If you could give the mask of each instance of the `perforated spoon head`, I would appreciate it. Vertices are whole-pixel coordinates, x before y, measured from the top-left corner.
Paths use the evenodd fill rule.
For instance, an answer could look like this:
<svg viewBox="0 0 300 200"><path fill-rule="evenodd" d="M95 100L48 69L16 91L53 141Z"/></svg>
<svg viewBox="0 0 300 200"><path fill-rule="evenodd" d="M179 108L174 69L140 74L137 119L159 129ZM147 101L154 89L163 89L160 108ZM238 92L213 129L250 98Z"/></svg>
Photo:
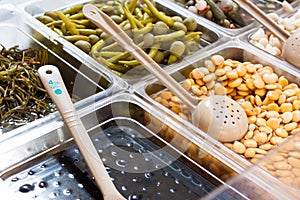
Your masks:
<svg viewBox="0 0 300 200"><path fill-rule="evenodd" d="M295 66L300 68L300 31L298 31L292 35L286 40L283 50L283 57L286 61Z"/></svg>
<svg viewBox="0 0 300 200"><path fill-rule="evenodd" d="M209 135L218 140L222 142L230 142L234 141L239 140L244 136L248 128L248 121L247 116L245 112L241 106L235 101L225 96L219 95L213 95L202 100L198 105L192 115L193 124L195 125L198 124L198 127Z"/></svg>

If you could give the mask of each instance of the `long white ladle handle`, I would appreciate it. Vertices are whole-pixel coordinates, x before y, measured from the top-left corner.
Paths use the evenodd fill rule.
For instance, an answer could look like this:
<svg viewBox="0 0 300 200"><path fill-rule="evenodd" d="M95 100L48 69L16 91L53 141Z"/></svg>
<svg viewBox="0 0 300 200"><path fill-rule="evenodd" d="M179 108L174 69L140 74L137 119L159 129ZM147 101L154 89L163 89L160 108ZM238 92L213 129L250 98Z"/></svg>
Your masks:
<svg viewBox="0 0 300 200"><path fill-rule="evenodd" d="M282 41L285 42L290 35L290 34L281 28L276 22L271 19L261 10L253 3L249 0L233 0L233 1L246 11L261 24L264 26Z"/></svg>
<svg viewBox="0 0 300 200"><path fill-rule="evenodd" d="M125 199L118 191L115 187L110 178L106 170L98 153L93 144L74 107L61 76L58 68L52 65L46 65L39 68L38 73L41 80L48 93L55 104L65 122L69 129L77 145L96 181L103 195L104 199L110 200L119 199Z"/></svg>

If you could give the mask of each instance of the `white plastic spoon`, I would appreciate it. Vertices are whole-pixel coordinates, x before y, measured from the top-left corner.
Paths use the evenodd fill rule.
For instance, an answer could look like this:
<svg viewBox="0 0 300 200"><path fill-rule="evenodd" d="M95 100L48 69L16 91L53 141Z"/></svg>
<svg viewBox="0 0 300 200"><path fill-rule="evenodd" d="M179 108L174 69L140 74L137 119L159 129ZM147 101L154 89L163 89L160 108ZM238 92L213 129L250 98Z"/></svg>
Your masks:
<svg viewBox="0 0 300 200"><path fill-rule="evenodd" d="M101 159L91 140L76 111L74 107L70 97L65 86L59 71L56 66L50 65L46 65L38 68L38 73L41 80L52 100L55 104L65 122L69 129L77 145L95 179L96 182L100 189L105 200L123 200L125 199L119 192L115 187L103 164Z"/></svg>
<svg viewBox="0 0 300 200"><path fill-rule="evenodd" d="M235 2L242 8L248 12L251 16L264 26L284 43L283 51L282 55L285 60L291 64L299 68L300 68L300 31L297 32L292 35L291 35L286 31L281 28L278 24L271 19L261 10L253 3L249 0L232 0Z"/></svg>
<svg viewBox="0 0 300 200"><path fill-rule="evenodd" d="M229 142L241 139L245 134L248 127L247 117L244 111L237 102L225 96L216 95L206 98L202 101L199 99L194 97L189 93L177 82L169 75L139 47L131 39L113 20L95 6L91 4L88 4L83 7L83 12L86 17L116 41L147 69L151 73L171 91L178 96L191 111L192 115L192 123L219 141Z"/></svg>

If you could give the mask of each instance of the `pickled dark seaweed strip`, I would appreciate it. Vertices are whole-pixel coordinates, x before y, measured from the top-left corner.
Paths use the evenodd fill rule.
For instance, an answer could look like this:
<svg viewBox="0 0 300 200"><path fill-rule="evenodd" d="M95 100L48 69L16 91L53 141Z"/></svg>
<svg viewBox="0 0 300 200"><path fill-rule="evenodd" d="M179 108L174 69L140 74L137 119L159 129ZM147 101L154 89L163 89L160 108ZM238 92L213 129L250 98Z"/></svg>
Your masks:
<svg viewBox="0 0 300 200"><path fill-rule="evenodd" d="M38 76L37 71L39 67L48 63L48 55L47 50L36 50L28 48L21 51L17 45L8 49L1 45L2 47L0 54L0 110L0 126L3 127L7 124L25 124L46 115L55 110L55 107L43 86Z"/></svg>

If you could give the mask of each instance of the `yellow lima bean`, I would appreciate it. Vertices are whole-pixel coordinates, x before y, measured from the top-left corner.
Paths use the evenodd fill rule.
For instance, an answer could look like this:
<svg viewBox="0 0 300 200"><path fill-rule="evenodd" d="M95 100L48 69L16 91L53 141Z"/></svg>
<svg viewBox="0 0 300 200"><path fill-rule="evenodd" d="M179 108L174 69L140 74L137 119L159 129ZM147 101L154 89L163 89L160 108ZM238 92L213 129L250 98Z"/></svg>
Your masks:
<svg viewBox="0 0 300 200"><path fill-rule="evenodd" d="M267 73L262 76L264 77L262 77L264 82L268 84L273 84L277 82L278 80L278 75L274 73L269 74L271 73Z"/></svg>
<svg viewBox="0 0 300 200"><path fill-rule="evenodd" d="M253 138L258 144L262 144L266 142L267 140L268 142L268 138L266 133L262 132L259 132L255 134Z"/></svg>
<svg viewBox="0 0 300 200"><path fill-rule="evenodd" d="M242 143L248 148L256 148L257 146L257 142L253 139L247 139Z"/></svg>
<svg viewBox="0 0 300 200"><path fill-rule="evenodd" d="M281 120L282 119L276 118L271 118L267 120L266 125L272 129L273 130L277 130L275 129L279 128Z"/></svg>
<svg viewBox="0 0 300 200"><path fill-rule="evenodd" d="M291 131L296 128L297 128L297 124L298 125L296 122L292 122L284 125L284 129L287 131Z"/></svg>
<svg viewBox="0 0 300 200"><path fill-rule="evenodd" d="M291 120L292 122L293 117L293 113L291 112L283 112L285 113L281 114L282 122L285 123L285 124L290 122Z"/></svg>
<svg viewBox="0 0 300 200"><path fill-rule="evenodd" d="M261 89L265 87L265 84L263 80L259 77L253 80L255 81L253 82L255 87L259 89Z"/></svg>
<svg viewBox="0 0 300 200"><path fill-rule="evenodd" d="M294 122L299 122L300 120L300 111L298 110L294 110L292 113L292 117L293 115L292 120Z"/></svg>
<svg viewBox="0 0 300 200"><path fill-rule="evenodd" d="M171 99L172 95L173 94L169 91L165 91L161 93L161 97L167 100Z"/></svg>
<svg viewBox="0 0 300 200"><path fill-rule="evenodd" d="M293 167L284 161L280 161L278 162L274 162L273 164L276 169L283 170L289 170Z"/></svg>
<svg viewBox="0 0 300 200"><path fill-rule="evenodd" d="M239 78L231 80L228 82L228 86L232 88L236 88L236 87L240 86L240 85L242 82L243 81L242 78Z"/></svg>
<svg viewBox="0 0 300 200"><path fill-rule="evenodd" d="M288 158L288 162L292 167L299 168L300 168L300 159L295 158L291 157Z"/></svg>
<svg viewBox="0 0 300 200"><path fill-rule="evenodd" d="M293 111L293 107L291 103L284 103L280 105L280 111L283 113L288 112L292 112Z"/></svg>
<svg viewBox="0 0 300 200"><path fill-rule="evenodd" d="M192 77L193 78L197 80L197 79L201 79L206 75L202 72L203 71L199 69L201 68L196 68L195 70L194 68L190 74Z"/></svg>
<svg viewBox="0 0 300 200"><path fill-rule="evenodd" d="M239 76L236 70L230 70L232 71L228 71L226 74L226 76L230 79L235 79L239 77Z"/></svg>
<svg viewBox="0 0 300 200"><path fill-rule="evenodd" d="M245 153L246 149L246 148L241 142L237 141L236 140L233 144L232 148L233 150L234 151L239 154L241 154Z"/></svg>
<svg viewBox="0 0 300 200"><path fill-rule="evenodd" d="M295 110L299 110L300 108L300 100L294 100L292 103L294 111Z"/></svg>
<svg viewBox="0 0 300 200"><path fill-rule="evenodd" d="M194 80L192 79L187 79L182 83L182 87L187 90L190 90L192 85L195 84Z"/></svg>
<svg viewBox="0 0 300 200"><path fill-rule="evenodd" d="M245 157L248 158L253 158L256 154L255 148L247 148L244 154Z"/></svg>
<svg viewBox="0 0 300 200"><path fill-rule="evenodd" d="M287 130L286 130L283 128L278 128L275 130L275 134L280 137L285 138L289 135L288 134Z"/></svg>
<svg viewBox="0 0 300 200"><path fill-rule="evenodd" d="M211 56L211 61L212 61L214 65L219 66L224 64L224 60L226 60L222 57L224 56L218 55L215 55Z"/></svg>

